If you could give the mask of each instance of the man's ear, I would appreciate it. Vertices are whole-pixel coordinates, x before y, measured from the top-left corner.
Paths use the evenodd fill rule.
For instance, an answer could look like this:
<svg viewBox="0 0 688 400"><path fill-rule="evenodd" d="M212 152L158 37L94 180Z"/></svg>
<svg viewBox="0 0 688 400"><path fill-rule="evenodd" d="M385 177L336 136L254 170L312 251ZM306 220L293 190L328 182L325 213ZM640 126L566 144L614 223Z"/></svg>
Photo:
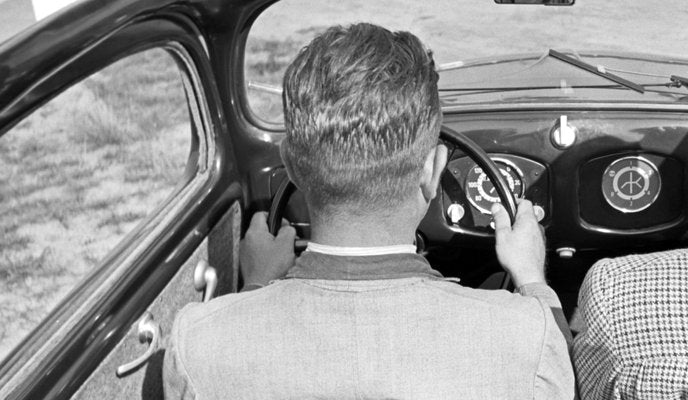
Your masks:
<svg viewBox="0 0 688 400"><path fill-rule="evenodd" d="M436 195L441 176L446 166L448 154L448 150L446 146L442 144L439 144L430 151L425 160L423 175L421 182L421 190L427 202L431 201Z"/></svg>

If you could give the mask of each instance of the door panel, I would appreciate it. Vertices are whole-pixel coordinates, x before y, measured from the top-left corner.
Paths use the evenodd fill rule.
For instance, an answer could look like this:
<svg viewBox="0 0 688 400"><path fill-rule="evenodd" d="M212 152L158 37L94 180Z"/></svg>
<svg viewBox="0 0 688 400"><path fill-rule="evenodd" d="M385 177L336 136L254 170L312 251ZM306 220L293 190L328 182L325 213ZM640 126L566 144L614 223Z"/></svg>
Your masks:
<svg viewBox="0 0 688 400"><path fill-rule="evenodd" d="M193 279L194 271L199 261L205 260L217 269L219 281L217 292L224 294L236 291L238 271L238 248L241 220L241 209L238 202L235 202L198 248L155 300L148 309L156 322L160 324L162 335L161 347L144 366L128 375L118 378L115 373L117 367L138 357L146 351L148 343L139 343L137 324L134 324L125 337L107 357L72 398L78 400L123 398L130 399L162 399L162 364L167 340L177 311L187 303L201 301L203 294L194 289Z"/></svg>

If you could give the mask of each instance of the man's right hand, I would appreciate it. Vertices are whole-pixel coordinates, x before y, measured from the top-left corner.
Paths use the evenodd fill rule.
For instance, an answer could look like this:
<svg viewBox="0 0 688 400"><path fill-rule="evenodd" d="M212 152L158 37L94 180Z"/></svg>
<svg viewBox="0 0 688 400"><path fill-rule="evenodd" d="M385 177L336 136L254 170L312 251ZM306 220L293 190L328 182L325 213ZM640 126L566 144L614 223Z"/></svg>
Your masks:
<svg viewBox="0 0 688 400"><path fill-rule="evenodd" d="M498 203L493 204L491 211L493 215L495 225L496 251L498 259L503 268L511 275L516 287L531 283L546 283L544 270L545 262L545 242L543 229L537 221L531 201L525 200L519 200L517 208L517 212L514 225L512 227L509 215L502 205Z"/></svg>

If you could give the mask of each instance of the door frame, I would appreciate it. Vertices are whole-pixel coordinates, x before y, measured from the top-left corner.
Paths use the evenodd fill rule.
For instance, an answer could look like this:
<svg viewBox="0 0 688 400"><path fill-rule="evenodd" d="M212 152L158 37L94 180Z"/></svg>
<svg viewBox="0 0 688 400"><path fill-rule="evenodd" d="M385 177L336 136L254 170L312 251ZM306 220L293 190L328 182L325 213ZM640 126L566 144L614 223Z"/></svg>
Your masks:
<svg viewBox="0 0 688 400"><path fill-rule="evenodd" d="M0 71L10 71L0 78L0 135L6 132L31 112L80 80L128 55L151 48L165 47L174 58L183 72L192 123L195 128L197 140L193 140L185 182L176 189L174 194L120 242L91 274L63 300L47 318L22 341L0 366L0 399L69 398L122 338L207 235L210 230L235 201L242 199L242 191L236 171L221 100L212 66L206 35L193 19L195 9L174 5L171 1L145 2L135 11L128 1L113 2L111 7L103 7L99 1L87 1L76 5L0 46ZM46 40L45 32L65 31L64 25L73 29L61 37L55 34ZM94 13L96 5L103 8Z"/></svg>

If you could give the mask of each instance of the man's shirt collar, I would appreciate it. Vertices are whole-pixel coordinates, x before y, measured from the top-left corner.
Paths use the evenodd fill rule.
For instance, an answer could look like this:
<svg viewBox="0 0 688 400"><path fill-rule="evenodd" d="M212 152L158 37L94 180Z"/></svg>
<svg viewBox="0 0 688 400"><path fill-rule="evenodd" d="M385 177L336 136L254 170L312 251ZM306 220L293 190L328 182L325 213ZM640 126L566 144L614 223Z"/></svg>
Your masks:
<svg viewBox="0 0 688 400"><path fill-rule="evenodd" d="M287 273L286 278L334 280L376 280L418 277L442 279L442 275L437 271L433 269L424 257L413 252L396 252L392 254L360 255L339 255L327 254L311 250L303 253L296 260L295 264Z"/></svg>
<svg viewBox="0 0 688 400"><path fill-rule="evenodd" d="M416 254L416 246L411 244L405 244L385 246L363 247L348 247L324 245L312 242L309 242L305 251L337 256L375 256L397 254Z"/></svg>

